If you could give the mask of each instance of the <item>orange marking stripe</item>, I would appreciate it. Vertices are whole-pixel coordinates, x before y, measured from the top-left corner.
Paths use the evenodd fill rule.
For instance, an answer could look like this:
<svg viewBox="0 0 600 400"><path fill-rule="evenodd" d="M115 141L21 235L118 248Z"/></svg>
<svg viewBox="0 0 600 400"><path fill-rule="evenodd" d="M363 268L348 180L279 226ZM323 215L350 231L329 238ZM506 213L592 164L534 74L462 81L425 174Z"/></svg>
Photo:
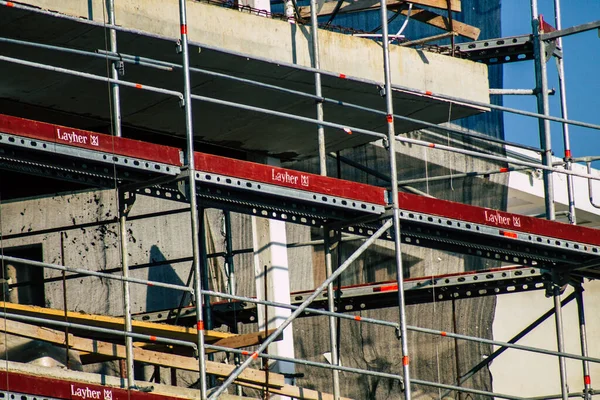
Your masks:
<svg viewBox="0 0 600 400"><path fill-rule="evenodd" d="M517 233L513 232L504 231L500 231L500 233L502 236L515 239L518 238L518 237Z"/></svg>

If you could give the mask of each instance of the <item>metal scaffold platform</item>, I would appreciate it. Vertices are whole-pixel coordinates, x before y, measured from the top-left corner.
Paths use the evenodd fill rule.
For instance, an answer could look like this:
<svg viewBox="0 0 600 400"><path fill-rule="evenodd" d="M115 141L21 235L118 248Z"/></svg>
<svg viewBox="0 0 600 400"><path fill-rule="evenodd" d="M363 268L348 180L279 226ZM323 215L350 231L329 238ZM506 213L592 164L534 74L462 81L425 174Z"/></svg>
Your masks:
<svg viewBox="0 0 600 400"><path fill-rule="evenodd" d="M0 181L0 209L13 214L0 216L3 297L1 312L7 361L0 371L0 396L25 400L54 399L150 400L191 398L240 400L247 393L305 399L345 399L341 373L388 380L406 400L419 388L468 394L480 398L522 399L521 394L495 393L490 386L464 383L508 349L559 357L561 399L574 396L567 387L566 359L582 362L585 400L592 398L590 364L600 360L588 354L582 292L585 281L600 278L600 235L596 229L576 224L573 179L599 180L593 172L574 169L567 136L564 162L553 160L549 138L550 121L598 130L600 126L567 118L564 86L559 91L564 109L561 118L549 116L546 62L556 56L562 72L562 36L598 28L600 22L561 30L558 0L556 30L537 15L537 0L531 0L533 34L455 44L455 36L477 40L480 30L453 18L468 1L446 0L391 1L379 4L329 3L325 7L285 4L291 13L277 22L251 7L177 0L144 10L133 0L121 4L108 0L102 6L35 0L20 3L0 1L0 73L16 78L0 88L0 169L10 181ZM446 152L491 163L494 170L463 172L468 178L539 170L544 177L545 219L438 198L401 182L400 147ZM459 333L453 315L454 330L409 325L406 305L450 304L455 315L456 301L545 290L555 307L508 341ZM505 145L520 145L441 123L496 110L539 119L541 147L519 146L540 156L534 160L507 155ZM525 60L535 61L538 112L527 112L490 103L486 66ZM359 368L342 361L342 322L389 329L398 360L393 368ZM56 222L48 223L50 210L39 203L40 223L21 224L14 204L25 201L14 187L22 182L34 196L56 194L57 181L73 192L106 191L109 195L87 201L107 209L97 213L68 213L63 198ZM259 225L258 219L303 226L305 237L321 232L310 244L321 246L310 262L324 267L308 289L291 291L288 262L273 262L276 251L288 252L285 225ZM412 338L415 333L454 340L456 382L429 381L414 375ZM272 351L270 345L289 343L292 323L326 316L328 349L325 362ZM375 141L386 158L385 167L356 166L375 180L342 179L328 171L327 154ZM64 350L65 370L45 368L8 359L10 340L38 341ZM381 34L353 32L358 38L318 29L319 18L372 9L380 11ZM438 272L411 277L406 248L435 250L461 261L476 260L477 266L450 273ZM367 277L364 283L342 284L341 276L376 243L389 250L387 279ZM565 350L561 306L577 299L581 355ZM557 351L516 343L553 314L556 322ZM397 15L443 30L443 34L412 40L387 32ZM497 348L464 374L458 369L459 341ZM569 223L557 222L552 176L565 175L569 194ZM222 210L223 253L209 251L207 209ZM324 370L332 376L326 390L317 384L295 385L298 374L286 364ZM234 255L254 264L253 295L237 290ZM187 262L188 282L159 274L138 275L134 271ZM187 220L173 222L176 245L162 252L157 246L169 218L185 214ZM137 243L131 222L158 217L164 218L147 230L148 243ZM68 304L66 292L74 287L96 309L106 310L106 315ZM233 232L244 229L251 224L251 248L233 250ZM319 174L282 166L280 161L303 161L315 156ZM115 362L120 376L84 373L82 367ZM225 283L212 281L208 257L223 258ZM135 375L135 366L153 365L155 386ZM71 253L94 227L102 226L104 236ZM26 287L41 287L41 305L20 297ZM77 285L96 277L105 300ZM194 375L188 389L176 389L178 369ZM150 290L157 288L161 301L175 299L168 308L152 308ZM44 242L37 260L24 257L36 237ZM240 28L232 37L212 31L236 22ZM423 127L447 135L441 140L412 132ZM133 286L146 289L146 307L132 297ZM63 292L62 303L44 298L46 288ZM135 214L141 199L156 205L151 212ZM15 280L19 268L48 271ZM171 386L161 384L160 368L169 368ZM395 308L391 321L370 312ZM285 32L276 44L266 40L272 30ZM257 42L247 42L246 27L255 26ZM422 45L449 39L429 54ZM230 212L247 219L233 229ZM339 249L346 238L354 243L346 255ZM71 353L76 351L81 370L72 369ZM469 140L459 147L451 144L450 137ZM283 274L269 279L271 264ZM414 78L396 72L415 69ZM337 57L330 43L344 50ZM561 298L567 285L575 291ZM410 66L417 61L424 71Z"/></svg>

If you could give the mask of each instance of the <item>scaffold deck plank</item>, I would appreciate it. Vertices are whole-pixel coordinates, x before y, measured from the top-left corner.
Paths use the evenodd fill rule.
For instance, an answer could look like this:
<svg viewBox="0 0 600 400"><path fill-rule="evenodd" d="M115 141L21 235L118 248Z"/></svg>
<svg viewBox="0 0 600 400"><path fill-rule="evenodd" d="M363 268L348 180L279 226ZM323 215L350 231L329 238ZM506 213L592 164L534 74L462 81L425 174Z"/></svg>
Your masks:
<svg viewBox="0 0 600 400"><path fill-rule="evenodd" d="M404 279L405 300L407 304L418 304L464 298L470 298L543 289L548 273L538 268L517 266L423 277L413 277ZM336 293L336 309L345 312L352 312L397 306L398 299L397 294L398 286L395 280L346 286L333 288ZM254 323L257 317L256 304L249 302L232 300L211 303L213 316L224 323L231 324L235 321L242 323ZM169 312L162 310L161 311L137 314L132 318L160 322L165 322ZM313 292L309 290L291 293L290 304L298 306ZM326 293L322 293L311 304L311 308L320 309L327 309L328 305ZM195 319L195 311L193 307L187 307L182 310L180 321ZM312 315L303 313L300 318Z"/></svg>
<svg viewBox="0 0 600 400"><path fill-rule="evenodd" d="M56 321L63 321L67 320L68 322L123 331L124 327L124 319L122 318L68 311L65 317L65 312L62 310L4 302L0 302L0 306L5 312L15 314L43 318ZM197 332L196 328L154 323L142 321L132 321L133 332L158 337L166 337L194 343L197 341ZM221 340L235 337L237 335L229 333L209 330L205 332L205 340L209 343Z"/></svg>

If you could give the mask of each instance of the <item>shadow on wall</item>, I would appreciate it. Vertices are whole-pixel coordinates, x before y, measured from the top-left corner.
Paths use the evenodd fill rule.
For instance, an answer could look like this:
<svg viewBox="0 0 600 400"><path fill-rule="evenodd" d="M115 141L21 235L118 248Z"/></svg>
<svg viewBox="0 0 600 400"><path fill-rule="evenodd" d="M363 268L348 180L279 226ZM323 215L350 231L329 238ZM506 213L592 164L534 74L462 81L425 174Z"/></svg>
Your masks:
<svg viewBox="0 0 600 400"><path fill-rule="evenodd" d="M153 286L149 286L147 290L146 309L147 312L176 308L179 306L182 296L186 296L182 305L188 305L190 301L189 293L167 288ZM155 281L183 286L186 284L181 279L171 264L166 263L167 259L157 245L152 245L150 252L149 263L165 263L157 266L153 266L149 268L148 277L149 281Z"/></svg>

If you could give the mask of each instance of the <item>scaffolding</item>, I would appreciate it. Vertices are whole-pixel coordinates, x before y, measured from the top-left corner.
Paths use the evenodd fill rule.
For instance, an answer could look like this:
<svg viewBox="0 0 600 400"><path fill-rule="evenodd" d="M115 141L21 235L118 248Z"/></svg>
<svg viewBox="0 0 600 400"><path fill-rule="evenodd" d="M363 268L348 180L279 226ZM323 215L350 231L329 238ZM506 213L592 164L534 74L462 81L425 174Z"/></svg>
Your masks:
<svg viewBox="0 0 600 400"><path fill-rule="evenodd" d="M376 376L398 382L407 400L415 387L423 386L451 392L508 399L524 397L465 387L461 385L508 348L558 357L562 392L555 398L590 397L594 394L588 365L600 360L587 354L583 295L583 278L597 279L600 259L600 242L597 231L576 225L573 178L600 180L590 169L591 158L572 158L568 126L578 126L598 130L599 125L568 119L561 37L600 27L599 21L562 30L560 0L555 0L556 29L540 19L536 0L531 0L532 33L510 41L455 43L451 1L447 1L451 51L471 60L535 60L536 83L537 113L393 84L391 74L388 2L379 4L384 81L379 82L322 69L319 59L317 0L310 1L312 67L283 66L314 75L314 94L191 66L186 0L179 0L179 63L117 52L117 36L121 33L163 40L167 38L118 25L113 0L106 0L107 24L2 0L0 6L107 30L109 50L97 52L3 37L0 42L45 51L108 60L108 76L1 55L0 61L109 84L112 136L94 132L4 115L0 116L1 168L116 191L118 217L106 221L119 224L120 274L67 266L63 253L59 262L34 261L2 253L3 267L15 264L60 271L65 295L64 313L3 303L4 332L52 342L92 356L123 360L121 389L112 389L111 397L148 395L134 378L134 361L198 371L199 398L213 400L226 395L231 385L245 386L294 398L343 398L339 372ZM230 211L321 228L327 277L313 291L292 294L291 302L262 300L237 294L233 256L253 250L233 250ZM436 199L399 190L416 181L399 179L396 145L406 144L494 161L503 166L493 170L466 172L465 176L500 174L521 170L542 170L544 181L546 220ZM200 102L316 125L319 175L197 152L191 107ZM407 325L405 304L421 302L437 288L446 288L449 298L485 296L545 288L554 299L554 307L508 342ZM144 196L190 206L165 210L158 215L189 214L192 252L188 283L174 284L130 277L128 223L133 219L150 218L157 215L130 216L138 197ZM394 111L394 93L408 93L439 100L539 119L540 147L523 146L450 126L440 125L402 115ZM496 346L497 350L451 384L422 380L410 375L409 331ZM131 88L177 100L184 111L185 145L174 147L123 138L120 93ZM357 166L390 183L386 188L328 177L325 128L382 140L389 157L388 174ZM337 324L341 319L386 327L401 345L402 374L341 365ZM190 74L203 74L315 101L315 119L194 93ZM405 279L402 248L408 244L450 251L521 266L441 276ZM123 282L123 318L78 315L66 310L66 281L75 277L91 276ZM318 315L329 317L330 363L269 354L268 349L296 318ZM338 279L377 240L392 241L396 280L341 288ZM170 289L182 293L178 308L166 318L150 312L143 316L147 320L193 321L194 329L134 320L130 298L131 284ZM541 162L524 159L395 134L395 121L404 121L438 132L502 146L511 145L540 154ZM323 96L322 76L379 86L386 108L380 110ZM294 386L284 374L269 373L269 359L331 370L331 394ZM259 305L286 310L287 316L276 328L251 334L222 333L213 330L212 319L256 320ZM130 81L120 72L127 63L157 70L182 71L181 92ZM327 121L323 105L329 103L373 114L385 121L385 132ZM225 254L209 254L205 242L204 209L212 207L226 209L224 229L227 236ZM36 378L7 365L0 389L26 396L53 396L59 378L44 387L51 392L27 392ZM575 299L578 307L581 355L565 351L561 306ZM554 314L558 351L517 344L520 339ZM557 56L560 81L561 118L549 115L547 62L552 55ZM566 175L570 226L556 222L553 174ZM228 293L211 290L208 280L208 257L224 257L228 270ZM572 393L567 386L566 359L581 360L585 385L581 393ZM565 153L559 166L553 162L549 122L562 123ZM398 322L358 316L343 312L392 306L397 306ZM361 243L343 263L334 266L333 248L344 239ZM184 354L161 358L154 349L161 346L185 348ZM213 361L214 353L234 355L236 365L226 365ZM562 300L564 285L573 285L575 292ZM106 348L97 345L103 340L84 338L92 333L106 339ZM587 173L572 168L576 162L587 162ZM266 370L249 369L258 360L264 360ZM71 383L69 396L82 397ZM184 305L185 294L191 297L193 306ZM496 49L492 57L480 49ZM18 234L3 233L3 241ZM337 154L337 161L352 163ZM278 65L281 61L259 60ZM524 52L528 56L509 59ZM455 175L427 179L449 179Z"/></svg>

